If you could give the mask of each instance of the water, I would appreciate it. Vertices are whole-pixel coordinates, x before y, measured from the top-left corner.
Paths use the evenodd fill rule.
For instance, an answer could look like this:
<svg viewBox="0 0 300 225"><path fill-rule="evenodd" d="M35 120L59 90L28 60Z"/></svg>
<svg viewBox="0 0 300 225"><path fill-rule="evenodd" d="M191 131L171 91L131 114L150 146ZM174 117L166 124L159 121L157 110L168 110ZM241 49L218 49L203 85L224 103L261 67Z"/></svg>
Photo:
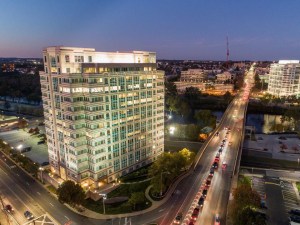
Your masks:
<svg viewBox="0 0 300 225"><path fill-rule="evenodd" d="M246 126L251 126L255 127L255 132L258 133L268 133L275 132L274 127L283 125L283 126L287 128L288 127L292 124L291 123L286 121L283 124L281 120L281 115L263 114L247 114ZM224 112L220 111L213 111L213 113L216 117L217 115L217 119L219 122Z"/></svg>

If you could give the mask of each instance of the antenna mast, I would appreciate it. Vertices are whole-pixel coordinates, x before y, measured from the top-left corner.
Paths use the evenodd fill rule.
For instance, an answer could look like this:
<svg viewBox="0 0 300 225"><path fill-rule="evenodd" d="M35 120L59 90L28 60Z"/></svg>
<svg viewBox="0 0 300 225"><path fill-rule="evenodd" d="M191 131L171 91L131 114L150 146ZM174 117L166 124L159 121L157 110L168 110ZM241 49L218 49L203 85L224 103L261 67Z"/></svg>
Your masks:
<svg viewBox="0 0 300 225"><path fill-rule="evenodd" d="M227 48L226 59L228 65L229 59L229 48L228 35L226 38L227 44L226 42L227 46Z"/></svg>

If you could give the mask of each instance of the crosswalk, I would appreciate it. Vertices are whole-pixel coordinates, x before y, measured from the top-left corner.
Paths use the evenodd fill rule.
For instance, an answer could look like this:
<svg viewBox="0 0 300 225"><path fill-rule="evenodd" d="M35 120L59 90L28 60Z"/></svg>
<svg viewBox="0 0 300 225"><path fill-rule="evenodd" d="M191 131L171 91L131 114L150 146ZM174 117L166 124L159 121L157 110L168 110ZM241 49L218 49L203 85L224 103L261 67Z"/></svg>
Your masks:
<svg viewBox="0 0 300 225"><path fill-rule="evenodd" d="M251 179L252 188L258 192L262 200L266 198L265 185L265 179L261 177L257 177L253 176Z"/></svg>
<svg viewBox="0 0 300 225"><path fill-rule="evenodd" d="M298 209L300 210L299 200L298 200L293 186L291 182L285 181L280 181L280 185L282 189L282 192L285 205L286 211L288 212L292 209Z"/></svg>

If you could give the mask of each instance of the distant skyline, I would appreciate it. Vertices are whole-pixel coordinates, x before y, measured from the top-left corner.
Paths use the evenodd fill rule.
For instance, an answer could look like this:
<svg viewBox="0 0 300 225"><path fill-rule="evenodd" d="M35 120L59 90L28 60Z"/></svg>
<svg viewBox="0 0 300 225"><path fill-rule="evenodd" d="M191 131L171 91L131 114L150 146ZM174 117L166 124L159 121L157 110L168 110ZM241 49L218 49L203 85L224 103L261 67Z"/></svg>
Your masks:
<svg viewBox="0 0 300 225"><path fill-rule="evenodd" d="M110 1L94 0L76 1L66 0L62 1L54 0L49 1L31 0L26 1L22 0L6 1L0 1L1 12L0 17L1 34L0 39L0 57L41 57L43 47L58 45L74 47L89 47L94 48L98 51L126 51L137 50L156 51L158 59L222 60L226 60L226 35L229 39L230 60L263 60L300 59L300 31L299 26L300 16L298 12L300 7L300 1L294 0L285 1L279 0L226 1L222 0L207 1L201 0L133 0L125 1L120 0Z"/></svg>

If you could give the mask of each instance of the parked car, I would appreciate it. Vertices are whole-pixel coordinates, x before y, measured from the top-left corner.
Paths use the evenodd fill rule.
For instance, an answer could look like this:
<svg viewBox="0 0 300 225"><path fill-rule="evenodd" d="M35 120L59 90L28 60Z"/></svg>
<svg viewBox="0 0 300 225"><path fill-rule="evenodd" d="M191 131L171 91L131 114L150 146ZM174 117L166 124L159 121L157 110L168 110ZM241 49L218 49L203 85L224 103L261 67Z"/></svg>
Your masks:
<svg viewBox="0 0 300 225"><path fill-rule="evenodd" d="M6 206L5 204L5 209L8 213L12 213L14 210L12 206L8 204Z"/></svg>
<svg viewBox="0 0 300 225"><path fill-rule="evenodd" d="M300 216L300 210L296 209L293 209L289 211L289 213L295 215Z"/></svg>
<svg viewBox="0 0 300 225"><path fill-rule="evenodd" d="M38 145L46 143L45 142L45 140L42 140L37 142Z"/></svg>
<svg viewBox="0 0 300 225"><path fill-rule="evenodd" d="M24 215L27 219L28 220L32 220L34 218L33 214L29 211L25 211L24 214Z"/></svg>

